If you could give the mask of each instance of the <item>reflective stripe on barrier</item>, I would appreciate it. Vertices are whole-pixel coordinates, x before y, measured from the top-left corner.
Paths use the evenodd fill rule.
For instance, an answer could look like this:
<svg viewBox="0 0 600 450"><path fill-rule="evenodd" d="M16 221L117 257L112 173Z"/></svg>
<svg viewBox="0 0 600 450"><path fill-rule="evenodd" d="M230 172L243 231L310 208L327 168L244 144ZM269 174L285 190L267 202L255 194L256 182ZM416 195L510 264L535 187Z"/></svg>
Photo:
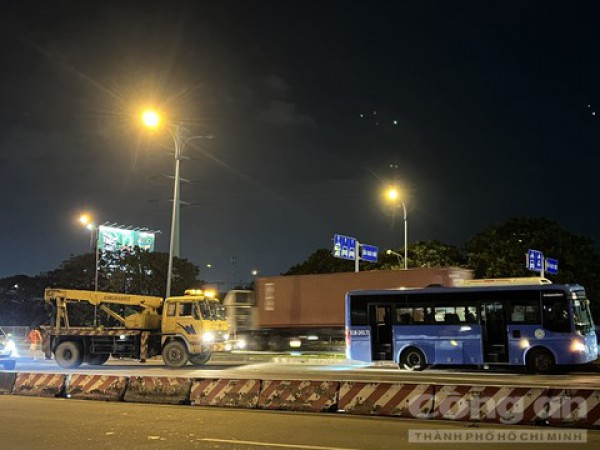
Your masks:
<svg viewBox="0 0 600 450"><path fill-rule="evenodd" d="M128 386L124 396L125 401L149 403L170 404L185 404L189 402L189 398L192 381L192 379L173 377L163 377L144 376L140 377L130 377Z"/></svg>
<svg viewBox="0 0 600 450"><path fill-rule="evenodd" d="M203 406L235 407L242 408L256 408L259 400L261 381L256 380L221 379L213 380L199 379L194 381L191 391L190 397L192 405Z"/></svg>
<svg viewBox="0 0 600 450"><path fill-rule="evenodd" d="M0 373L0 395L7 394L11 394L13 389L16 377L16 375L13 371L12 373Z"/></svg>
<svg viewBox="0 0 600 450"><path fill-rule="evenodd" d="M555 425L578 426L600 428L600 391L596 390L582 389L550 389L548 394L550 399L548 414L548 421L550 425Z"/></svg>
<svg viewBox="0 0 600 450"><path fill-rule="evenodd" d="M14 383L13 394L19 395L42 396L54 397L63 393L65 385L65 375L61 374L25 373L18 373Z"/></svg>
<svg viewBox="0 0 600 450"><path fill-rule="evenodd" d="M475 421L487 421L508 424L532 424L544 421L547 415L548 405L547 393L545 388L528 388L508 386L504 387L482 386L462 386L446 385L436 387L433 418L440 419Z"/></svg>
<svg viewBox="0 0 600 450"><path fill-rule="evenodd" d="M259 408L268 409L322 412L337 409L337 395L339 386L339 382L313 381L263 381L259 398Z"/></svg>
<svg viewBox="0 0 600 450"><path fill-rule="evenodd" d="M75 374L70 376L67 384L66 393L68 397L79 399L101 400L110 401L120 401L123 397L127 384L127 377L121 376L95 375L87 375Z"/></svg>
<svg viewBox="0 0 600 450"><path fill-rule="evenodd" d="M365 414L422 418L429 418L434 407L434 385L417 385L411 384L387 383L342 382L340 386L339 401L339 409L350 414Z"/></svg>

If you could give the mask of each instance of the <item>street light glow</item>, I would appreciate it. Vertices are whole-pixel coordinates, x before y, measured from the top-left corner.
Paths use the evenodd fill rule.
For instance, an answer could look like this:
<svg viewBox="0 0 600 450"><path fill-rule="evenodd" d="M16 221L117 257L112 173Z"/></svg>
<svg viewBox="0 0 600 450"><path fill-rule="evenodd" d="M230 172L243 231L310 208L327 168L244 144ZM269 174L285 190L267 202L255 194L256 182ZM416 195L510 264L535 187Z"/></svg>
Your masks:
<svg viewBox="0 0 600 450"><path fill-rule="evenodd" d="M158 113L156 111L148 109L143 112L141 118L142 116L142 121L144 125L150 128L155 128L159 125L160 121L160 117Z"/></svg>
<svg viewBox="0 0 600 450"><path fill-rule="evenodd" d="M388 200L391 201L395 201L399 199L400 195L400 193L398 189L394 187L389 187L391 188L388 188L385 194Z"/></svg>
<svg viewBox="0 0 600 450"><path fill-rule="evenodd" d="M79 221L82 225L87 227L92 221L91 215L86 213L82 213L79 217Z"/></svg>

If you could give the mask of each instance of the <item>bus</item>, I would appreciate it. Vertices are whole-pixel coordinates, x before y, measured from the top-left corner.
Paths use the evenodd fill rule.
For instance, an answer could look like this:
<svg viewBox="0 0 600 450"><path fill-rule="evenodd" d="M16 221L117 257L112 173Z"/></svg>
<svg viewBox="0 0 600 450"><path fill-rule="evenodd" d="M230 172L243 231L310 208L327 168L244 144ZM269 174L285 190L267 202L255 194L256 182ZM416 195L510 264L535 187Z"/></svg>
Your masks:
<svg viewBox="0 0 600 450"><path fill-rule="evenodd" d="M434 286L416 289L354 291L346 294L346 350L348 359L368 362L391 361L408 370L423 370L429 365L470 365L486 368L492 365L523 366L535 373L552 373L559 366L584 364L598 359L598 345L585 289L579 285L556 285L543 278L529 279L486 280L470 280L455 288Z"/></svg>

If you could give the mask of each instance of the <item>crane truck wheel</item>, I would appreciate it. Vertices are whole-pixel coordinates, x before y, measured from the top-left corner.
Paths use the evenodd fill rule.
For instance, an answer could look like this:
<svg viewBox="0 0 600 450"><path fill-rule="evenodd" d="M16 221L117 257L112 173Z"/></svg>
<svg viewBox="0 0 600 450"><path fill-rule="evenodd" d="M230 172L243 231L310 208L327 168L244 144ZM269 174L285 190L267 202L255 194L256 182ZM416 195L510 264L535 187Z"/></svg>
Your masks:
<svg viewBox="0 0 600 450"><path fill-rule="evenodd" d="M55 350L55 359L59 366L63 367L61 368L71 369L79 367L83 361L83 356L82 352L81 347L78 343L71 341L66 341L59 343Z"/></svg>
<svg viewBox="0 0 600 450"><path fill-rule="evenodd" d="M85 359L85 361L88 365L92 365L96 366L98 365L102 365L108 360L110 355L108 354L102 354L98 355L87 355Z"/></svg>
<svg viewBox="0 0 600 450"><path fill-rule="evenodd" d="M162 356L165 363L168 367L175 368L180 368L186 365L189 359L189 354L186 347L182 342L178 341L171 341L165 345L162 352Z"/></svg>
<svg viewBox="0 0 600 450"><path fill-rule="evenodd" d="M191 355L189 356L189 360L193 365L198 366L202 366L206 364L210 359L212 355L211 352L207 352L198 354Z"/></svg>

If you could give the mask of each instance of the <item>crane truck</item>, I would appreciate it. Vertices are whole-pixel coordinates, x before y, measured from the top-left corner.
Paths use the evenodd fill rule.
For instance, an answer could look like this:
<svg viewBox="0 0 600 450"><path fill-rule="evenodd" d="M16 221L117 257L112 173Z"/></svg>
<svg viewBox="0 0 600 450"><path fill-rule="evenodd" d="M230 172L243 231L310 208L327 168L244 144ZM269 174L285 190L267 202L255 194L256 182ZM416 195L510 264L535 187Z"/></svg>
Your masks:
<svg viewBox="0 0 600 450"><path fill-rule="evenodd" d="M47 288L43 297L51 312L50 326L45 327L46 336L45 353L48 358L53 353L56 361L62 368L73 369L84 363L91 365L103 365L111 356L137 359L143 362L148 358L161 354L166 366L173 368L182 367L188 363L200 366L208 362L213 351L227 351L232 349L232 342L229 338L229 329L222 307L211 291L193 290L186 291L185 295L170 297L164 300L160 297L91 291ZM81 322L82 309L88 313L82 326L73 326L70 319L70 312L74 320L78 316Z"/></svg>
<svg viewBox="0 0 600 450"><path fill-rule="evenodd" d="M339 351L343 349L345 344L345 294L349 291L364 289L377 289L412 288L430 286L453 286L473 277L471 270L454 267L420 268L404 270L384 270L322 274L277 276L257 278L255 282L255 290L233 290L228 292L222 301L232 333L235 337L238 348L243 346L251 350L271 350L276 351L289 349Z"/></svg>

